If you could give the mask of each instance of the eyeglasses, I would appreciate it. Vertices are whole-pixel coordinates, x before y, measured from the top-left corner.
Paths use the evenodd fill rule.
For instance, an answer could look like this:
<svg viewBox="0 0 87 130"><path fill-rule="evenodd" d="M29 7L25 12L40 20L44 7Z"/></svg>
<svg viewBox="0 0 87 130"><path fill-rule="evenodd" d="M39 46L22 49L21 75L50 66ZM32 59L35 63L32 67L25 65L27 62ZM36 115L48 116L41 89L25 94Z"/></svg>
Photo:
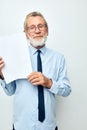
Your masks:
<svg viewBox="0 0 87 130"><path fill-rule="evenodd" d="M33 25L29 27L26 28L28 32L29 31L31 33L36 31L36 30L38 27L39 31L45 31L43 30L47 27L46 24L38 24L37 26Z"/></svg>

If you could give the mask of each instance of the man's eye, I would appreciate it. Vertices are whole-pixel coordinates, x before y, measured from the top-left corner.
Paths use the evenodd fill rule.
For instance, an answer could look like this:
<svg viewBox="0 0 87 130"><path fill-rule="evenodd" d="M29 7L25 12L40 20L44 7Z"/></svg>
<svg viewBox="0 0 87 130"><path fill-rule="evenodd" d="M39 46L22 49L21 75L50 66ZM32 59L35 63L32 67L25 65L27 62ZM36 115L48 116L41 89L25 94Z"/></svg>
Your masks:
<svg viewBox="0 0 87 130"><path fill-rule="evenodd" d="M43 26L44 25L39 25L39 28L42 28Z"/></svg>
<svg viewBox="0 0 87 130"><path fill-rule="evenodd" d="M36 27L34 26L28 28L33 29Z"/></svg>

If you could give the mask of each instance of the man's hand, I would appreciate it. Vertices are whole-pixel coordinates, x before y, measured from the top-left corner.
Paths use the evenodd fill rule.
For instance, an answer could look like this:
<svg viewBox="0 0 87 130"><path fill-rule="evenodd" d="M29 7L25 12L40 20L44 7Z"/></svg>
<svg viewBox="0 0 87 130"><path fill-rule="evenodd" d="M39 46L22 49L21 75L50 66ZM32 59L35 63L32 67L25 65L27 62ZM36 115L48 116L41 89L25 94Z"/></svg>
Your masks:
<svg viewBox="0 0 87 130"><path fill-rule="evenodd" d="M0 75L2 78L3 80L4 78L2 73L2 69L4 66L4 62L1 56L0 59Z"/></svg>
<svg viewBox="0 0 87 130"><path fill-rule="evenodd" d="M52 84L52 80L50 79L49 79L40 72L33 72L27 77L28 81L29 81L34 85L42 85L44 87L51 88Z"/></svg>

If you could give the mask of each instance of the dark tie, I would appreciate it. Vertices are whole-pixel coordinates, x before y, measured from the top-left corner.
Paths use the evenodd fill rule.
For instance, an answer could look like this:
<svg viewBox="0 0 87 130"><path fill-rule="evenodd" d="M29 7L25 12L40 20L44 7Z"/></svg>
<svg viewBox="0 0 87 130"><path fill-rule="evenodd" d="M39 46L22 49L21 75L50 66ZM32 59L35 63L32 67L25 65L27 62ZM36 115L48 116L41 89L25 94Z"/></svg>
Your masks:
<svg viewBox="0 0 87 130"><path fill-rule="evenodd" d="M38 86L38 120L41 122L43 122L45 118L45 112L44 99L44 95L43 86L39 85ZM37 70L40 72L42 72L42 66L40 54L42 52L39 50L37 50L38 54L37 55Z"/></svg>

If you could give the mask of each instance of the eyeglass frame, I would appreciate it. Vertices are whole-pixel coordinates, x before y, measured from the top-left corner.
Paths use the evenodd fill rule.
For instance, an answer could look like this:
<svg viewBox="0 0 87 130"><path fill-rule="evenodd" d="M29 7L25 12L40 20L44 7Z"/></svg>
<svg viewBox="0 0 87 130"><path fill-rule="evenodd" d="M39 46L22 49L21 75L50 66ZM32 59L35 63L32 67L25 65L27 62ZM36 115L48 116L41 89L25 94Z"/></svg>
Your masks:
<svg viewBox="0 0 87 130"><path fill-rule="evenodd" d="M31 33L36 31L37 27L39 31L44 31L44 29L48 27L47 26L46 24L39 24L37 25L31 25L29 28L27 25L26 30L29 31ZM31 32L30 30L31 28Z"/></svg>

